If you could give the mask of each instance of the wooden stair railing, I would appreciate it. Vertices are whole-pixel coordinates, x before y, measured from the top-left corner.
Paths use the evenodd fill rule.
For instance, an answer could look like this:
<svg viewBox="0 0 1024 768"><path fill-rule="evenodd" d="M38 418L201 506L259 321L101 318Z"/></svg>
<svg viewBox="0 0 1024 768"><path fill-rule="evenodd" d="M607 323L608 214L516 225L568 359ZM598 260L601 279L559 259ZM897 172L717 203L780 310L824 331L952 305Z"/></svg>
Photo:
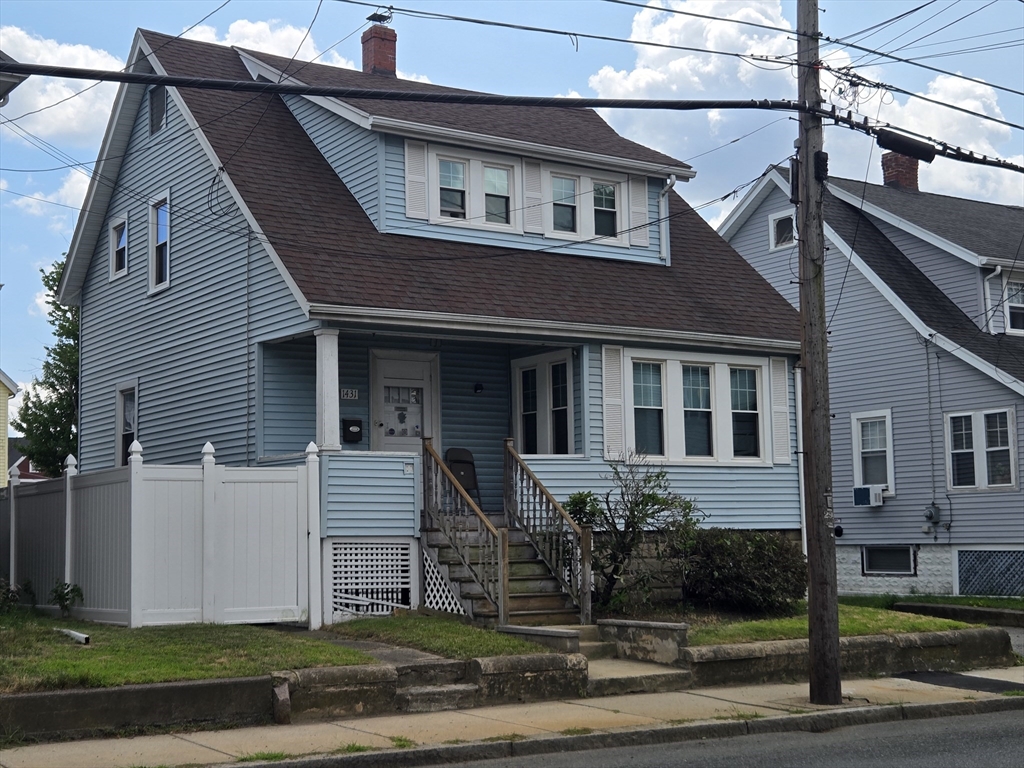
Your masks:
<svg viewBox="0 0 1024 768"><path fill-rule="evenodd" d="M499 624L508 624L508 528L496 528L471 498L434 449L431 438L423 438L424 469L423 473L425 514L429 526L440 531L462 564L473 577L497 611ZM466 605L466 611L471 614L471 605Z"/></svg>
<svg viewBox="0 0 1024 768"><path fill-rule="evenodd" d="M581 526L571 519L559 502L548 491L515 450L513 438L505 439L504 505L508 523L515 522L524 532L552 573L579 608L581 624L589 624L591 620L591 556L592 532L590 526Z"/></svg>

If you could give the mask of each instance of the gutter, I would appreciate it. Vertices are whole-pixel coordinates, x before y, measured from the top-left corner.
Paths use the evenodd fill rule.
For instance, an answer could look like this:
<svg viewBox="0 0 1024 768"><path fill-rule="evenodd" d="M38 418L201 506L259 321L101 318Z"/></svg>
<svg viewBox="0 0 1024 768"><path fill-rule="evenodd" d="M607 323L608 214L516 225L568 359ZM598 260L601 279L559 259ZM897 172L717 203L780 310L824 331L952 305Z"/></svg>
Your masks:
<svg viewBox="0 0 1024 768"><path fill-rule="evenodd" d="M342 306L312 302L309 307L309 318L314 319L349 322L356 324L407 328L411 326L434 330L584 339L607 342L612 341L648 344L663 342L682 343L750 351L791 353L799 351L801 342L751 337L661 329L651 329L623 326L486 316L383 308Z"/></svg>

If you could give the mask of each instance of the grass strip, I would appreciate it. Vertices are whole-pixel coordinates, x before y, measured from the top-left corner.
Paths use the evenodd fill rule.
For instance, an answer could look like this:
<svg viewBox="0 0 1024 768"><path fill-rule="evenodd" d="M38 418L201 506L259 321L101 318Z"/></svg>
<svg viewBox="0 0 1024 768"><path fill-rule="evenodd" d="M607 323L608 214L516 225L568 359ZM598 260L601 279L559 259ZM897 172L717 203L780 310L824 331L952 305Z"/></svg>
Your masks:
<svg viewBox="0 0 1024 768"><path fill-rule="evenodd" d="M991 597L960 595L901 595L885 594L883 595L864 595L842 596L838 598L840 604L888 609L892 609L896 602L938 604L1001 609L1024 611L1024 597Z"/></svg>
<svg viewBox="0 0 1024 768"><path fill-rule="evenodd" d="M456 619L408 614L388 617L359 619L332 625L329 629L341 636L352 639L376 641L416 649L451 659L462 659L534 653L551 652L549 648L532 643L513 636L464 624Z"/></svg>
<svg viewBox="0 0 1024 768"><path fill-rule="evenodd" d="M841 604L839 608L840 636L855 636L905 633L962 629L973 625L951 620L866 607ZM796 639L806 639L808 635L808 616L804 613L793 617L713 624L709 624L691 629L688 637L690 646Z"/></svg>
<svg viewBox="0 0 1024 768"><path fill-rule="evenodd" d="M80 621L55 619L20 610L0 616L0 694L74 688L95 688L132 684L265 675L276 670L375 663L370 656L326 641L257 626L194 624L160 627L126 628ZM65 627L90 635L90 645L80 645L54 630Z"/></svg>

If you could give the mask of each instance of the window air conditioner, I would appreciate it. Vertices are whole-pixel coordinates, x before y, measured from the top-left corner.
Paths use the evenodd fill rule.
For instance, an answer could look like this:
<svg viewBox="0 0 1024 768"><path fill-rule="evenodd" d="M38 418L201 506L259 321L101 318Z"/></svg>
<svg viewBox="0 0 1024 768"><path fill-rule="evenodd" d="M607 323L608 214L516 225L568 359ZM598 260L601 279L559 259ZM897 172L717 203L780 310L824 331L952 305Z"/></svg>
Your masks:
<svg viewBox="0 0 1024 768"><path fill-rule="evenodd" d="M853 489L853 503L854 507L870 507L868 508L881 507L883 504L883 493L885 486L881 485L872 485L868 486L855 486Z"/></svg>

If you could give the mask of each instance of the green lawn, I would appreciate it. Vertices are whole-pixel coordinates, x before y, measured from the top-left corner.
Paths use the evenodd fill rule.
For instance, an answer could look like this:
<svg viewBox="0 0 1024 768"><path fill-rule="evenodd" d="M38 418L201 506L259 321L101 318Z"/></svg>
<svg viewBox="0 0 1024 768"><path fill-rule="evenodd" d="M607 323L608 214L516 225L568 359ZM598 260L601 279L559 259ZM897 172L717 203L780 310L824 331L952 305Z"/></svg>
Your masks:
<svg viewBox="0 0 1024 768"><path fill-rule="evenodd" d="M332 625L329 629L339 635L347 638L382 642L420 650L453 659L465 659L494 656L549 652L549 648L525 641L513 636L468 625L457 620L434 616L425 616L408 614L382 618L359 619Z"/></svg>
<svg viewBox="0 0 1024 768"><path fill-rule="evenodd" d="M968 596L932 595L872 595L842 596L838 598L841 604L889 609L897 602L921 603L955 605L1016 610L1024 610L1024 597L990 597Z"/></svg>
<svg viewBox="0 0 1024 768"><path fill-rule="evenodd" d="M103 687L127 684L265 675L275 670L374 663L372 657L326 642L283 631L243 625L210 625L196 624L132 629L72 620L59 620L19 611L0 616L0 693L7 693L83 687ZM90 645L81 645L54 630L60 626L90 635Z"/></svg>
<svg viewBox="0 0 1024 768"><path fill-rule="evenodd" d="M949 630L965 628L971 625L956 621L868 607L846 605L839 605L840 636L851 636ZM804 613L797 616L785 618L710 624L692 628L688 635L690 645L726 644L773 640L804 639L808 636L808 616Z"/></svg>

